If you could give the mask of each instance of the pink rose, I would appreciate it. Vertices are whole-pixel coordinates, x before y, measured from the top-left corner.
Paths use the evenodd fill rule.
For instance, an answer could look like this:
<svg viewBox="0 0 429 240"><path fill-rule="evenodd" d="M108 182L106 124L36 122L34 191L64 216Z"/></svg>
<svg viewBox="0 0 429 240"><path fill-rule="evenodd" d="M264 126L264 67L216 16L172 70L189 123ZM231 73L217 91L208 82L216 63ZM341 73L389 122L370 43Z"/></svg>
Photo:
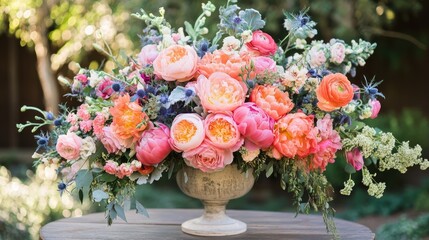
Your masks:
<svg viewBox="0 0 429 240"><path fill-rule="evenodd" d="M67 160L76 160L80 155L80 150L82 143L82 139L73 132L70 132L65 135L60 135L57 140L56 149L60 156L66 159Z"/></svg>
<svg viewBox="0 0 429 240"><path fill-rule="evenodd" d="M154 69L154 73L163 79L167 81L175 81L184 82L193 78L195 73L197 69L198 56L194 48L190 46L172 45L159 53L158 57L154 60L153 65Z"/></svg>
<svg viewBox="0 0 429 240"><path fill-rule="evenodd" d="M337 42L330 46L330 52L331 58L330 56L330 61L337 64L341 64L344 61L345 55L346 50L344 44L340 43L341 42Z"/></svg>
<svg viewBox="0 0 429 240"><path fill-rule="evenodd" d="M378 115L379 112L381 108L381 105L379 101L375 99L374 100L370 100L369 103L372 109L372 114L370 118L373 119L375 119Z"/></svg>
<svg viewBox="0 0 429 240"><path fill-rule="evenodd" d="M275 72L277 71L276 62L272 59L268 57L260 56L258 57L256 57L252 58L252 59L254 66L254 73L257 74L261 74L267 72Z"/></svg>
<svg viewBox="0 0 429 240"><path fill-rule="evenodd" d="M233 155L231 151L221 149L214 146L208 141L204 141L201 145L196 148L183 152L182 156L184 157L185 163L189 166L199 169L204 172L208 172L217 171L223 169L226 165L231 164L233 159Z"/></svg>
<svg viewBox="0 0 429 240"><path fill-rule="evenodd" d="M353 166L353 168L357 171L361 170L364 164L363 157L361 151L358 149L360 148L353 148L351 151L347 152L346 153L346 159L349 164Z"/></svg>
<svg viewBox="0 0 429 240"><path fill-rule="evenodd" d="M153 44L150 44L143 47L138 55L138 59L140 64L143 66L145 66L153 63L153 62L157 57L159 53L158 48L157 50L157 45Z"/></svg>
<svg viewBox="0 0 429 240"><path fill-rule="evenodd" d="M214 114L212 113L207 116L204 122L204 126L207 139L209 139L213 146L223 149L228 149L233 152L238 150L243 143L243 139L242 139L237 125L234 121L231 115L222 113L218 113Z"/></svg>
<svg viewBox="0 0 429 240"><path fill-rule="evenodd" d="M227 74L222 72L213 72L208 79L204 75L200 75L197 81L196 90L197 94L201 101L202 106L209 112L228 111L232 111L244 103L247 91L247 88L244 83L235 79L231 77Z"/></svg>
<svg viewBox="0 0 429 240"><path fill-rule="evenodd" d="M288 114L280 119L275 123L274 130L274 136L275 136L273 145L274 147L273 151L273 155L276 159L280 159L283 155L289 158L293 158L296 156L303 158L315 152L317 145L316 135L317 133L317 129L315 129L313 121L314 117L313 115L308 116L301 112L292 114Z"/></svg>
<svg viewBox="0 0 429 240"><path fill-rule="evenodd" d="M141 138L138 142L136 148L136 156L139 161L144 165L149 166L155 165L159 163L166 158L171 151L172 150L169 143L170 131L167 126L163 124L159 124L159 127L156 128L154 127L144 131L142 134Z"/></svg>
<svg viewBox="0 0 429 240"><path fill-rule="evenodd" d="M233 114L234 121L237 123L239 132L244 136L245 140L244 139L246 148L250 150L263 149L268 148L272 144L274 140L273 129L274 121L260 108L255 104L250 102L246 102L241 106L236 109Z"/></svg>
<svg viewBox="0 0 429 240"><path fill-rule="evenodd" d="M114 134L110 126L109 127L105 127L104 126L102 135L100 136L100 140L106 149L108 153L118 153L122 148L121 140Z"/></svg>
<svg viewBox="0 0 429 240"><path fill-rule="evenodd" d="M112 160L108 160L103 168L105 171L106 172L112 175L115 175L117 171L118 167L118 163Z"/></svg>
<svg viewBox="0 0 429 240"><path fill-rule="evenodd" d="M202 120L200 116L194 113L186 113L177 115L173 121L170 132L171 140L170 139L171 146L174 150L178 152L185 151L195 148L200 145L203 141L205 137L205 133Z"/></svg>
<svg viewBox="0 0 429 240"><path fill-rule="evenodd" d="M101 98L106 99L108 99L113 93L114 92L112 88L113 81L112 81L109 79L105 79L101 82L102 83L98 85L96 89L96 95Z"/></svg>
<svg viewBox="0 0 429 240"><path fill-rule="evenodd" d="M251 41L245 45L250 50L256 51L261 56L275 55L273 54L277 51L277 46L275 42L271 36L266 33L265 33L260 30L258 30L253 32L252 41Z"/></svg>

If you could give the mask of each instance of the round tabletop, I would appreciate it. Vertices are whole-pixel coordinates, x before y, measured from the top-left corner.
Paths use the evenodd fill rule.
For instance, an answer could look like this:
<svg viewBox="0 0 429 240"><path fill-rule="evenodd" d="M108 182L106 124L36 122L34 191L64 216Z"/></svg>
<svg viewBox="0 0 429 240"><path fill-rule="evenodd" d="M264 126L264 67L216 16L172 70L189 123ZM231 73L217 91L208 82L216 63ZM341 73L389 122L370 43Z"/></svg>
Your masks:
<svg viewBox="0 0 429 240"><path fill-rule="evenodd" d="M201 237L186 234L181 231L181 223L187 220L201 216L203 209L148 209L149 216L151 217L147 218L132 211L126 213L128 223L121 220L117 220L110 226L107 225L104 213L96 213L74 218L61 219L47 224L40 230L40 238L44 240L65 239L131 239L161 239L165 240L170 239L200 239ZM210 237L210 239L214 238L231 239L331 239L332 236L327 233L322 217L317 215L307 215L301 214L296 217L294 213L238 210L237 210L228 210L227 215L247 223L247 232L239 235L222 237ZM339 219L334 219L341 239L374 239L374 234L371 230L364 226L359 224Z"/></svg>

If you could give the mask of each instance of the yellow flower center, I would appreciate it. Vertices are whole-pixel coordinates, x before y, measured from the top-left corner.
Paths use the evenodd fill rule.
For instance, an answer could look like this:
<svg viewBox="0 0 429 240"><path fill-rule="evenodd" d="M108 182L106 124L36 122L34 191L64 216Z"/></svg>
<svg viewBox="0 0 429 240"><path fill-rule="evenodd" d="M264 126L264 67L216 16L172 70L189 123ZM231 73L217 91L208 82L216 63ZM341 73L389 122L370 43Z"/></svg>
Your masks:
<svg viewBox="0 0 429 240"><path fill-rule="evenodd" d="M231 141L235 136L235 130L232 126L227 120L223 119L217 119L214 121L210 122L208 129L210 133L211 136L215 138L219 141L221 141L225 143Z"/></svg>
<svg viewBox="0 0 429 240"><path fill-rule="evenodd" d="M193 123L186 120L182 120L175 125L173 133L174 137L175 138L177 142L184 143L186 143L190 141L195 134L197 130L196 126Z"/></svg>
<svg viewBox="0 0 429 240"><path fill-rule="evenodd" d="M170 63L174 63L178 61L184 57L187 53L186 49L183 47L173 47L167 54L168 58L169 56L169 61Z"/></svg>

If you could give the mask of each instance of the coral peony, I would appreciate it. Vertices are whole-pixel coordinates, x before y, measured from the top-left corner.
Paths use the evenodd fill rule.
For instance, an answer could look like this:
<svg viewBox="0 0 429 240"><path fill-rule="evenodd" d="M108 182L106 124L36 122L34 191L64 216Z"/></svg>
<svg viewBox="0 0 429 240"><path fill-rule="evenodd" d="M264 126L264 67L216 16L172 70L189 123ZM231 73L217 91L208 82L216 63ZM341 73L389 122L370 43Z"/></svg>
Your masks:
<svg viewBox="0 0 429 240"><path fill-rule="evenodd" d="M242 145L242 141L241 136L236 123L234 121L231 115L222 113L217 113L215 114L209 114L206 118L204 122L205 133L207 137L212 143L216 147L223 149L228 149L232 151L236 151Z"/></svg>
<svg viewBox="0 0 429 240"><path fill-rule="evenodd" d="M261 31L262 30L258 30L253 32L252 39L249 43L246 44L246 46L249 50L257 53L257 55L264 56L272 55L276 52L277 48L277 46L275 42L272 37L268 34Z"/></svg>
<svg viewBox="0 0 429 240"><path fill-rule="evenodd" d="M208 79L202 75L198 78L196 87L196 91L201 101L201 105L209 112L214 111L232 111L244 103L246 95L247 89L244 84L237 81L229 76L229 75L222 72L216 72L212 74Z"/></svg>
<svg viewBox="0 0 429 240"><path fill-rule="evenodd" d="M316 136L317 130L314 126L313 120L314 116L312 115L308 116L301 112L296 113L287 115L277 121L274 126L274 144L273 155L276 159L280 159L282 155L283 156L293 158L297 156L301 158L305 157L312 153L316 150L317 144Z"/></svg>
<svg viewBox="0 0 429 240"><path fill-rule="evenodd" d="M239 132L244 136L245 140L244 139L246 148L250 150L261 149L265 149L269 147L273 143L274 139L273 131L274 121L261 109L255 104L250 102L247 102L238 108L233 112L233 119L237 124Z"/></svg>
<svg viewBox="0 0 429 240"><path fill-rule="evenodd" d="M338 73L330 74L324 77L316 90L317 97L318 101L317 106L322 110L330 112L339 108L345 106L350 103L353 98L354 93L353 88L350 82L344 74Z"/></svg>
<svg viewBox="0 0 429 240"><path fill-rule="evenodd" d="M66 159L67 160L75 160L79 158L80 154L80 150L82 143L82 139L73 132L70 132L65 135L60 135L58 138L56 146L56 150L60 156Z"/></svg>
<svg viewBox="0 0 429 240"><path fill-rule="evenodd" d="M184 157L185 163L189 166L199 169L204 172L211 172L221 170L227 165L231 164L233 159L233 155L231 151L226 150L218 148L214 146L208 141L203 141L201 145L196 148L183 152L182 156Z"/></svg>
<svg viewBox="0 0 429 240"><path fill-rule="evenodd" d="M203 122L200 116L194 113L187 113L185 114L181 114L177 115L172 124L170 132L171 138L170 142L173 149L178 152L182 151L186 151L195 148L201 144L205 137L204 127L203 126Z"/></svg>
<svg viewBox="0 0 429 240"><path fill-rule="evenodd" d="M197 70L198 55L197 54L193 47L189 46L173 45L160 52L153 63L154 73L164 80L169 81L176 81L183 82L189 80L194 77L194 75Z"/></svg>
<svg viewBox="0 0 429 240"><path fill-rule="evenodd" d="M264 86L260 85L255 87L252 92L250 96L250 101L255 103L259 107L266 112L269 116L275 120L279 119L283 116L291 111L294 105L290 98L288 93L283 92L274 86Z"/></svg>
<svg viewBox="0 0 429 240"><path fill-rule="evenodd" d="M198 64L198 72L208 78L215 72L222 72L227 74L233 78L240 81L242 80L240 75L244 74L243 71L250 62L250 55L243 53L243 54L233 51L229 51L217 50L212 53L205 54Z"/></svg>
<svg viewBox="0 0 429 240"><path fill-rule="evenodd" d="M147 125L149 120L146 114L142 111L142 107L136 102L130 102L130 96L128 94L118 97L114 102L114 107L110 108L110 113L113 117L113 121L111 127L114 134L123 140L126 140L131 138L135 141L139 139L142 131L144 131Z"/></svg>
<svg viewBox="0 0 429 240"><path fill-rule="evenodd" d="M155 165L159 163L166 158L171 151L172 150L169 143L170 131L167 126L163 124L159 124L159 127L149 129L143 132L141 139L138 142L136 148L136 156L139 161L146 166L151 166Z"/></svg>

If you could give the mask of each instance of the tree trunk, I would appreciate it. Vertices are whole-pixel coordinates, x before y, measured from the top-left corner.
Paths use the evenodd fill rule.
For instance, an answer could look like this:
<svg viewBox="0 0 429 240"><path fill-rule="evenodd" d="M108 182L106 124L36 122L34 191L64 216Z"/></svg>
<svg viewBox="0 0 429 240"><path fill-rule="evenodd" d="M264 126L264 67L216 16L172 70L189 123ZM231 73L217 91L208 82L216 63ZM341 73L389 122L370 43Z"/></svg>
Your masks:
<svg viewBox="0 0 429 240"><path fill-rule="evenodd" d="M45 22L48 17L49 19L49 8L47 5L46 0L44 0L42 4L39 9L37 9L38 18L36 30L38 36L34 38L35 50L37 58L37 70L39 78L43 92L44 98L45 109L52 112L56 115L58 113L59 95L59 91L57 83L51 66L49 45L47 27Z"/></svg>

